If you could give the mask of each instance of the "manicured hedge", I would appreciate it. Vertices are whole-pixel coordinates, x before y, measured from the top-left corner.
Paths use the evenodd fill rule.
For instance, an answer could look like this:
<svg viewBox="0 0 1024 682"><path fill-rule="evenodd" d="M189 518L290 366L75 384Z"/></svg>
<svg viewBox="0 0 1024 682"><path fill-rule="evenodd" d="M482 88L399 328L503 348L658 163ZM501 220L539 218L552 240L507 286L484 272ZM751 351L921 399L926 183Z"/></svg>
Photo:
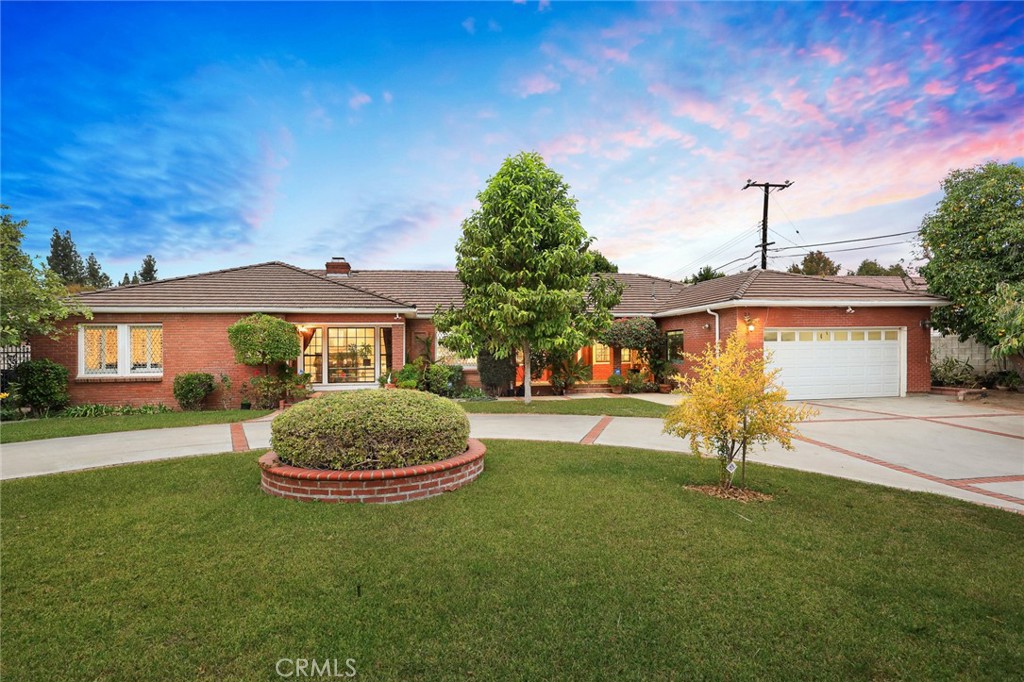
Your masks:
<svg viewBox="0 0 1024 682"><path fill-rule="evenodd" d="M469 433L468 419L462 408L450 400L418 391L404 390L365 390L335 394L307 401L292 407L273 421L271 445L282 462L305 468L351 470L384 469L423 464L448 458L465 452Z"/></svg>

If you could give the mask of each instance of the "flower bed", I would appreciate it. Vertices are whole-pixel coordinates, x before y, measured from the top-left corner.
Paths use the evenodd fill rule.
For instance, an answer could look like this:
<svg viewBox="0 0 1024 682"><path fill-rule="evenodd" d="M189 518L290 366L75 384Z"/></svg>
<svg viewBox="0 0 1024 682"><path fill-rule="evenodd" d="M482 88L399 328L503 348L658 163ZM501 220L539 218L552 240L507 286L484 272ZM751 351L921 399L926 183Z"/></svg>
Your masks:
<svg viewBox="0 0 1024 682"><path fill-rule="evenodd" d="M480 441L468 438L468 447L462 454L432 463L399 468L351 471L308 469L283 464L272 450L259 459L261 471L261 487L268 494L301 501L340 502L377 504L396 503L432 497L455 490L475 480L483 470L486 448Z"/></svg>

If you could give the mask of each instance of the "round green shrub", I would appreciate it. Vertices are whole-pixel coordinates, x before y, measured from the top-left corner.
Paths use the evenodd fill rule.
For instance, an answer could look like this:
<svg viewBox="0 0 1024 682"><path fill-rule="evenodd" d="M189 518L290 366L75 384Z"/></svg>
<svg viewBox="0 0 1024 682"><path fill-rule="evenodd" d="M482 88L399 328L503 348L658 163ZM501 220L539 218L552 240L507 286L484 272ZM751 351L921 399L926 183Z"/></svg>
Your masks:
<svg viewBox="0 0 1024 682"><path fill-rule="evenodd" d="M31 407L34 415L47 415L51 410L62 408L70 402L68 387L69 372L65 367L47 359L25 361L15 368L14 377L22 403Z"/></svg>
<svg viewBox="0 0 1024 682"><path fill-rule="evenodd" d="M469 421L463 409L451 400L422 392L403 390L367 390L335 394L303 402L289 409L273 421L271 445L281 461L298 467L318 469L361 470L396 468L438 461L463 453L467 447Z"/></svg>
<svg viewBox="0 0 1024 682"><path fill-rule="evenodd" d="M176 374L173 385L173 394L181 409L186 411L201 409L204 402L213 392L215 388L214 378L210 373L195 372Z"/></svg>

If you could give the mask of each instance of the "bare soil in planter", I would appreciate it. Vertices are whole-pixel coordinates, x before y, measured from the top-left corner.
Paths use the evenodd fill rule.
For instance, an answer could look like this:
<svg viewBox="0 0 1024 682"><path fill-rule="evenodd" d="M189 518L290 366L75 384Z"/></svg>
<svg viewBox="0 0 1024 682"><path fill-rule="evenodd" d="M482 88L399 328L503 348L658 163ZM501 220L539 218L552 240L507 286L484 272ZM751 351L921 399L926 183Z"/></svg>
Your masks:
<svg viewBox="0 0 1024 682"><path fill-rule="evenodd" d="M774 499L772 495L744 488L735 487L727 489L714 485L704 485L702 486L684 486L686 489L696 491L717 498L734 500L745 503L752 502L767 502Z"/></svg>

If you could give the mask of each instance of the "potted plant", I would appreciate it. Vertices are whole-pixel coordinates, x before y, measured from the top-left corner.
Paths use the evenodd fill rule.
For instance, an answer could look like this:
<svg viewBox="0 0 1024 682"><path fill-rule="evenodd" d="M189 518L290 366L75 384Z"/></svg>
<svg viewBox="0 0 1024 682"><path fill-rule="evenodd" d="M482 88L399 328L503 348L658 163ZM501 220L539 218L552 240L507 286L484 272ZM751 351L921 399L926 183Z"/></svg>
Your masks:
<svg viewBox="0 0 1024 682"><path fill-rule="evenodd" d="M613 374L607 378L607 382L612 393L617 395L622 393L625 381L621 374Z"/></svg>

